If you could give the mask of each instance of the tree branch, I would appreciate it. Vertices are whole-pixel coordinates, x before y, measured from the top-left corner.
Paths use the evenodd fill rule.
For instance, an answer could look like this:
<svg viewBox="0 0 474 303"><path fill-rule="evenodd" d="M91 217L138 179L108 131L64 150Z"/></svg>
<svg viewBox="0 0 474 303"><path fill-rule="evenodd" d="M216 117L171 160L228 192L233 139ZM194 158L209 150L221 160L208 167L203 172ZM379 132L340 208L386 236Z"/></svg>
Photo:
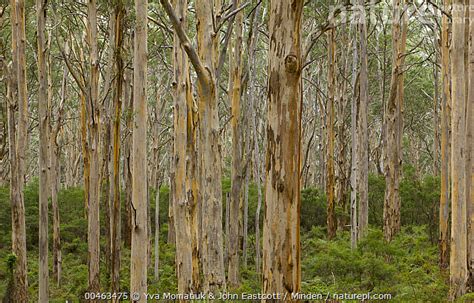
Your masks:
<svg viewBox="0 0 474 303"><path fill-rule="evenodd" d="M198 77L198 79L203 87L206 87L210 81L210 77L209 73L201 61L198 55L189 38L186 34L173 8L168 0L159 0L169 18L176 33L180 41L183 48L187 54L189 59L195 70Z"/></svg>
<svg viewBox="0 0 474 303"><path fill-rule="evenodd" d="M56 38L56 43L63 59L64 60L69 71L73 77L78 86L84 95L88 95L87 91L84 85L83 81L80 77L76 72L68 59L67 55Z"/></svg>

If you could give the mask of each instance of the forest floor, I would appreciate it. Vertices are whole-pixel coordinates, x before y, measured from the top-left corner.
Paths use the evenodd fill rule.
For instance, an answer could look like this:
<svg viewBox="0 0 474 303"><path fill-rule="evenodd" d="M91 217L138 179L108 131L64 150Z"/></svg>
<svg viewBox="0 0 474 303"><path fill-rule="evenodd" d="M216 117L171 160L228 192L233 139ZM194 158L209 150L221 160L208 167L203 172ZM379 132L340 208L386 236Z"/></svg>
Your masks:
<svg viewBox="0 0 474 303"><path fill-rule="evenodd" d="M357 249L351 251L349 231L340 231L333 241L326 240L325 226L312 225L303 219L302 224L302 293L320 294L324 297L345 294L389 294L391 298L390 302L445 302L448 294L447 274L439 270L438 263L438 249L431 240L426 226L404 226L399 236L390 244L384 243L381 229L377 227L371 228L368 237L360 242ZM59 200L61 218L62 264L63 272L60 287L51 278L50 291L51 302L79 302L87 287L87 221L84 216L83 191L79 187L60 191ZM177 284L174 268L174 247L166 243L168 230L167 225L167 217L168 189L162 188L160 196L160 219L163 223L160 228L160 257L159 280L154 281L152 265L150 266L148 291L152 293L177 293ZM26 187L25 192L28 262L29 293L31 302L36 301L38 282L38 200L37 183L33 182ZM7 267L7 259L10 252L10 225L9 192L7 188L0 188L0 278L0 298L5 293L10 276ZM228 290L229 293L256 293L260 288L259 277L255 269L255 239L252 228L249 229L248 261L247 268L242 267L241 272L242 282L240 288ZM123 291L127 291L129 286L130 249L122 248L121 284ZM109 281L106 272L106 261L102 252L101 263L101 285L108 285ZM303 194L303 199L311 198L316 191L308 191ZM474 294L470 293L459 302L467 302L474 298ZM151 201L152 215L155 201ZM357 302L348 299L339 302ZM105 240L102 240L102 250L105 246ZM321 219L313 218L317 224ZM226 183L222 186L226 191Z"/></svg>

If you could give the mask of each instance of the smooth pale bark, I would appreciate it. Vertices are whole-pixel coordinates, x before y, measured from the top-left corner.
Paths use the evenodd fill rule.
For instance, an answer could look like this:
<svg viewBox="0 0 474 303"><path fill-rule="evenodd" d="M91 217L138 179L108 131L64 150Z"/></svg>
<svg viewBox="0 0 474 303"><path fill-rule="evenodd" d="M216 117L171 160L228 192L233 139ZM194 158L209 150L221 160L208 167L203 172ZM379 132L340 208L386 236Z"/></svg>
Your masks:
<svg viewBox="0 0 474 303"><path fill-rule="evenodd" d="M254 149L253 154L254 172L254 179L256 183L257 191L257 206L255 214L255 249L256 251L255 266L258 277L261 281L262 264L261 259L261 235L260 222L262 202L262 192L261 185L262 165L260 159L260 155L257 126L257 110L258 106L254 98L257 93L255 80L256 78L256 45L258 41L259 33L258 28L260 20L260 4L255 10L252 23L252 34L249 49L249 64L247 65L248 69L248 81L249 85L248 92L248 102L252 115L251 119L252 131L254 138ZM262 13L262 18L264 17Z"/></svg>
<svg viewBox="0 0 474 303"><path fill-rule="evenodd" d="M254 181L255 181L257 188L257 206L255 214L255 267L260 282L261 280L262 265L261 258L262 258L261 239L260 216L262 204L262 193L261 184L262 166L260 158L260 151L259 149L257 111L258 106L255 101L255 97L258 93L256 89L256 85L255 81L256 77L256 44L258 41L259 33L258 29L259 23L264 16L260 16L260 4L255 9L254 13L251 18L248 41L248 64L245 64L245 69L248 76L243 78L248 80L242 84L244 90L248 84L247 93L248 107L248 111L247 115L250 116L250 122L247 129L249 136L253 136L253 151L252 156Z"/></svg>
<svg viewBox="0 0 474 303"><path fill-rule="evenodd" d="M231 197L229 219L230 217L229 244L228 283L230 287L237 288L240 282L239 263L239 217L240 209L239 207L242 202L242 134L241 103L242 45L243 19L243 11L240 11L235 18L235 33L231 49L229 67L230 71L229 90L229 94L231 101L231 109L232 115L231 119L232 135L232 156ZM236 0L233 7L236 8L240 6L240 1Z"/></svg>
<svg viewBox="0 0 474 303"><path fill-rule="evenodd" d="M12 27L12 75L11 91L12 101L8 113L10 151L10 169L11 173L10 192L12 223L12 251L16 257L16 261L14 271L14 288L13 295L16 301L23 303L28 301L28 294L26 240L25 213L23 188L24 186L25 164L26 160L25 156L28 138L27 136L28 120L28 104L26 70L26 59L25 2L22 0L10 0L11 11L10 15ZM15 119L15 111L18 110L18 117Z"/></svg>
<svg viewBox="0 0 474 303"><path fill-rule="evenodd" d="M115 19L113 31L115 40L113 45L114 69L115 75L113 97L114 116L113 123L113 151L112 158L113 176L111 184L111 225L111 292L115 293L120 291L120 268L121 264L120 260L121 244L121 211L120 188L120 141L122 106L122 97L124 70L122 54L123 34L123 20L125 13L122 1L118 0L115 4L113 18Z"/></svg>
<svg viewBox="0 0 474 303"><path fill-rule="evenodd" d="M441 39L441 66L442 88L441 121L441 148L440 171L441 186L440 191L439 222L439 255L440 253L439 264L441 269L447 269L449 262L449 239L450 241L449 230L450 202L450 191L449 187L450 179L450 128L451 106L451 85L449 60L449 17L443 14L442 20ZM444 0L444 8L446 9L450 6L451 0Z"/></svg>
<svg viewBox="0 0 474 303"><path fill-rule="evenodd" d="M354 37L353 38L353 62L352 75L353 95L353 99L351 103L351 173L350 182L351 190L350 203L351 211L350 209L351 221L351 248L354 249L357 247L359 227L358 224L358 209L357 194L358 188L357 184L358 170L358 135L357 131L358 119L358 105L360 97L360 87L358 86L359 70L360 66L359 61L359 44L357 40L358 35L356 20L353 20L354 23L352 27Z"/></svg>
<svg viewBox="0 0 474 303"><path fill-rule="evenodd" d="M88 213L89 204L90 188L90 146L88 138L88 128L87 124L88 119L87 114L87 99L86 92L80 89L79 96L81 109L80 110L81 132L81 147L83 162L83 169L84 203L84 214L87 219ZM85 61L83 49L84 48L80 47L79 52L80 61L83 62ZM85 39L86 33L83 33L82 43L86 43ZM85 85L83 82L79 84L83 86Z"/></svg>
<svg viewBox="0 0 474 303"><path fill-rule="evenodd" d="M385 115L384 119L386 124L385 132L384 157L386 187L385 191L383 217L384 223L383 227L385 241L390 242L400 230L400 200L399 189L401 165L401 150L400 141L402 136L401 131L401 118L403 98L403 78L404 46L406 43L406 24L405 20L406 16L403 12L403 3L399 0L394 1L393 15L392 34L392 46L393 50L392 59L392 72L389 97L386 106Z"/></svg>
<svg viewBox="0 0 474 303"><path fill-rule="evenodd" d="M62 259L60 235L60 220L58 199L59 183L60 185L59 175L60 167L59 163L60 153L60 146L58 140L58 136L61 129L63 114L64 116L64 107L66 99L67 84L68 70L66 66L63 67L63 76L61 86L61 96L55 127L51 121L50 126L50 155L49 184L51 191L51 201L53 216L53 276L55 276L56 282L59 287L60 283L62 270ZM50 117L53 117L52 105L50 105ZM49 101L51 104L51 92L49 92ZM69 53L66 43L66 53Z"/></svg>
<svg viewBox="0 0 474 303"><path fill-rule="evenodd" d="M433 106L433 126L434 130L433 151L433 175L438 177L439 173L439 115L439 72L437 64L433 64L434 68L433 74L434 82ZM438 41L439 40L435 39L435 48L438 44ZM438 57L436 54L435 58L435 62L438 63ZM433 34L436 35L436 33Z"/></svg>
<svg viewBox="0 0 474 303"><path fill-rule="evenodd" d="M89 196L88 207L88 256L89 270L88 291L93 292L100 292L100 244L99 240L100 234L99 209L100 199L100 176L99 172L100 168L100 138L99 107L100 107L98 95L99 67L97 31L97 13L96 0L88 0L87 5L88 10L87 21L87 35L90 49L89 58L89 93L87 106L89 134L90 162Z"/></svg>
<svg viewBox="0 0 474 303"><path fill-rule="evenodd" d="M361 17L359 27L360 67L359 86L359 110L357 122L358 122L358 161L358 189L360 200L359 199L358 228L358 235L359 239L366 236L368 231L368 182L369 158L368 153L369 149L368 134L368 124L367 126L369 97L368 90L368 80L367 27L367 20L365 17L365 10L361 13ZM363 0L359 0L359 5L365 9L364 2Z"/></svg>
<svg viewBox="0 0 474 303"><path fill-rule="evenodd" d="M303 1L297 0L292 3L288 1L270 1L269 34L270 38L268 71L269 81L267 129L267 142L265 196L266 201L263 231L263 293L283 293L289 294L300 291L301 281L300 244L300 177L301 131L302 82L301 28Z"/></svg>
<svg viewBox="0 0 474 303"><path fill-rule="evenodd" d="M83 163L83 171L84 193L84 199L85 203L84 208L85 216L87 216L89 206L90 170L90 155L89 146L87 138L88 131L87 130L87 124L86 101L87 103L86 97L82 91L80 91L79 96L81 107L80 117L81 123L81 144Z"/></svg>
<svg viewBox="0 0 474 303"><path fill-rule="evenodd" d="M173 195L173 201L174 227L176 235L176 269L178 281L178 293L191 293L193 283L192 266L192 244L191 228L190 207L191 201L188 201L187 177L187 115L187 95L191 93L189 77L189 67L187 56L180 43L178 36L175 33L174 37L173 54L174 76L173 86L174 86L174 112L173 116L174 132L173 162L174 176L171 180L174 184L172 193ZM175 0L175 11L180 21L180 26L185 30L186 24L187 0Z"/></svg>
<svg viewBox="0 0 474 303"><path fill-rule="evenodd" d="M335 74L336 70L336 52L335 31L334 27L328 31L328 96L326 108L326 118L327 140L327 160L326 168L327 176L326 186L327 206L327 227L328 239L335 238L337 226L335 210L335 174L334 151L335 136L334 129L334 118L335 113L334 109L336 82L336 78Z"/></svg>
<svg viewBox="0 0 474 303"><path fill-rule="evenodd" d="M465 117L466 111L465 63L465 24L464 17L465 9L463 1L457 0L453 2L452 44L451 49L452 108L451 125L452 135L451 140L451 155L457 155L451 158L451 187L452 193L451 200L452 204L451 221L450 282L450 299L454 300L466 293L468 273L467 264L467 221L465 180L466 158L465 149L466 121Z"/></svg>
<svg viewBox="0 0 474 303"><path fill-rule="evenodd" d="M146 147L147 129L147 95L146 91L147 85L147 14L148 0L135 0L135 12L136 16L134 46L134 68L133 91L134 106L132 144L133 165L132 184L132 232L131 255L131 280L130 291L141 294L140 300L134 300L134 302L147 302L144 294L147 290L147 265L148 257L147 253L148 233L147 190L147 151Z"/></svg>
<svg viewBox="0 0 474 303"><path fill-rule="evenodd" d="M47 57L49 53L47 49L46 40L46 17L47 9L45 0L36 0L37 42L37 60L39 84L38 97L39 133L39 224L39 271L38 302L48 302L49 292L48 246L48 207L49 189L48 185L49 147L49 128L50 120L48 106L48 76Z"/></svg>

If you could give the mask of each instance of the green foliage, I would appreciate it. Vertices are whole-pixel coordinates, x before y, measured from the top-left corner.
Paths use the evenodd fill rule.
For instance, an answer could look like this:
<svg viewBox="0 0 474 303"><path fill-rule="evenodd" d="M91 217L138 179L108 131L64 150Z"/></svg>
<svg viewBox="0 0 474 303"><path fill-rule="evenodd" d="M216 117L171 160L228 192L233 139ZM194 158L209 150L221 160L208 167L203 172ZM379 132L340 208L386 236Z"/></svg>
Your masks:
<svg viewBox="0 0 474 303"><path fill-rule="evenodd" d="M433 244L437 238L437 229L440 189L440 178L429 175L422 177L418 176L414 168L409 165L403 166L403 176L400 183L401 213L401 224L405 226L408 225L427 225L430 240ZM385 186L384 176L371 174L369 176L369 224L381 227L383 223L383 209Z"/></svg>
<svg viewBox="0 0 474 303"><path fill-rule="evenodd" d="M368 182L369 184L368 188L369 188L368 194L369 214L369 223L373 225L381 227L383 224L383 209L385 186L385 181L384 176L380 175L373 174L369 174Z"/></svg>
<svg viewBox="0 0 474 303"><path fill-rule="evenodd" d="M399 237L389 244L384 242L381 230L377 229L370 229L368 237L362 240L356 250L352 251L350 248L349 233L345 232L339 234L335 241L328 241L319 237L324 234L320 227L316 227L303 237L303 259L302 263L303 281L302 287L304 292L321 293L364 293L368 292L377 293L390 293L396 302L443 302L447 296L448 287L445 282L445 278L437 266L437 249L429 242L425 227L420 226L403 228Z"/></svg>
<svg viewBox="0 0 474 303"><path fill-rule="evenodd" d="M428 176L420 179L411 167L406 167L401 185L403 228L399 236L390 244L384 243L381 229L383 202L385 184L383 176L369 175L369 197L371 229L367 237L360 242L357 250L350 250L350 233L340 231L334 241L326 241L326 199L323 190L312 188L303 190L301 194L302 266L302 291L315 293L368 292L393 294L395 302L409 302L416 301L433 302L444 301L447 295L446 277L439 271L437 264L437 247L431 242L433 217L424 214L435 210L439 193L439 179ZM60 207L63 262L63 272L61 286L57 286L51 278L50 286L51 302L76 301L87 289L87 233L84 205L84 192L80 187L60 190L58 197ZM153 269L149 270L149 288L151 292L177 292L177 285L174 260L174 246L166 243L168 227L169 188L162 186L160 190L160 255L159 280L154 282ZM25 187L25 206L28 236L28 269L30 298L34 301L37 295L38 258L37 247L38 203L38 184L35 180ZM14 261L10 251L11 234L9 192L7 188L0 188L0 206L7 211L1 213L0 230L0 260L4 260L0 265L0 294L8 294L9 268ZM241 269L242 283L234 292L258 292L261 286L261 278L256 273L254 260L255 254L254 216L257 203L257 189L254 183L249 185L249 218L248 267ZM130 278L130 250L122 247L121 258L121 287L123 291L128 291ZM103 291L107 290L109 280L105 271L105 261L102 254L101 265L101 279ZM150 189L150 199L152 230L154 230L155 190ZM222 186L224 196L230 190L231 180L225 179Z"/></svg>
<svg viewBox="0 0 474 303"><path fill-rule="evenodd" d="M12 272L16 262L17 258L17 256L15 254L11 253L12 254L8 254L6 258L6 266L9 272Z"/></svg>
<svg viewBox="0 0 474 303"><path fill-rule="evenodd" d="M303 232L311 230L312 226L316 225L319 226L326 226L326 199L325 195L321 190L314 188L309 188L301 191L301 215L300 219L301 224L301 228Z"/></svg>

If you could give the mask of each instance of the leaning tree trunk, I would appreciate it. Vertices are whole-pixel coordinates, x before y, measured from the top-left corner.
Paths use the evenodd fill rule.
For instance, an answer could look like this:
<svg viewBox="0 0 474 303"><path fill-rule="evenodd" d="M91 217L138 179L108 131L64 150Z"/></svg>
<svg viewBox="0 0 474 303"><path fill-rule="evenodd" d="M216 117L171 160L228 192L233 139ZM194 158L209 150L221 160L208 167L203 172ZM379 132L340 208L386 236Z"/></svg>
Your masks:
<svg viewBox="0 0 474 303"><path fill-rule="evenodd" d="M46 22L46 0L36 0L37 22L37 60L39 84L38 97L39 131L39 204L39 271L38 302L48 302L49 280L48 257L48 204L49 190L48 183L49 137L49 128L50 120L48 106L48 76L47 57L49 53L47 49L46 40L46 32L45 28Z"/></svg>
<svg viewBox="0 0 474 303"><path fill-rule="evenodd" d="M454 6L453 13L451 60L452 94L452 106L451 129L452 129L451 154L456 156L451 157L451 187L452 191L451 236L450 267L450 299L453 300L465 294L467 290L467 279L468 275L467 262L467 222L465 180L466 159L465 150L465 137L466 133L465 124L466 105L465 72L465 25L464 16L465 8L462 0L457 0L453 2Z"/></svg>
<svg viewBox="0 0 474 303"><path fill-rule="evenodd" d="M268 69L269 81L267 131L267 144L265 194L266 203L263 230L263 293L284 293L289 294L300 291L301 279L300 248L300 177L301 129L302 84L301 27L303 0L297 0L292 3L288 1L270 1L269 31L270 31L269 65Z"/></svg>
<svg viewBox="0 0 474 303"><path fill-rule="evenodd" d="M13 279L14 281L14 287L13 296L17 302L28 302L28 295L26 241L25 213L23 187L24 189L25 155L27 146L28 110L27 82L26 77L26 59L25 4L24 0L19 0L15 1L11 0L12 48L12 74L11 93L12 99L8 111L9 134L10 170L11 174L10 191L12 222L12 251L16 256L16 260ZM17 120L15 117L15 112L17 108L18 114Z"/></svg>
<svg viewBox="0 0 474 303"><path fill-rule="evenodd" d="M147 289L148 236L147 187L147 161L146 148L147 126L147 96L146 92L147 84L147 14L148 0L135 0L135 10L136 16L134 46L134 70L133 91L134 107L132 143L133 166L132 183L132 234L131 257L131 280L130 291L142 294L146 293ZM146 302L146 298L142 295L139 300L134 300L134 302Z"/></svg>

